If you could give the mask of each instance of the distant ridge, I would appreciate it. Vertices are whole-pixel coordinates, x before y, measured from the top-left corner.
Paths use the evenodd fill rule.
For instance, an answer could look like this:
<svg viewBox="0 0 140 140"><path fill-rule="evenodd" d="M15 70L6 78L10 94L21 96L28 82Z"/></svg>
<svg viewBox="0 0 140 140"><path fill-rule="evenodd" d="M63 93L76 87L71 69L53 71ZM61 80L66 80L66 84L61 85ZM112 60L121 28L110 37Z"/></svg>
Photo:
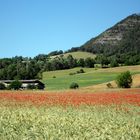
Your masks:
<svg viewBox="0 0 140 140"><path fill-rule="evenodd" d="M104 54L108 56L115 55L113 54L119 53L128 53L132 51L134 48L135 53L139 53L140 55L140 13L138 13L129 16L116 24L112 27L108 29L96 37L91 39L77 49L80 50L94 53L95 54ZM122 51L124 47L125 46L126 52L124 51L124 52ZM127 48L126 50L126 46L127 44Z"/></svg>
<svg viewBox="0 0 140 140"><path fill-rule="evenodd" d="M136 13L136 15L140 16L140 13Z"/></svg>

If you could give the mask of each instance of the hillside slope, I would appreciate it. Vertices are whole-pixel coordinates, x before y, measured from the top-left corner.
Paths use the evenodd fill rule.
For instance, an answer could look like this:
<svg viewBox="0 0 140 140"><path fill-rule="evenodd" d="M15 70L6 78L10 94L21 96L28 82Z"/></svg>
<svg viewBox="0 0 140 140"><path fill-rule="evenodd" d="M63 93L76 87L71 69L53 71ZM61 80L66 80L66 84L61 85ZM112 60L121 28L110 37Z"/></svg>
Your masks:
<svg viewBox="0 0 140 140"><path fill-rule="evenodd" d="M128 70L133 74L135 74L139 73L140 65L136 66L126 66L113 68L103 69L87 68L83 68L85 72L85 73L76 74L72 75L69 74L71 73L75 73L81 69L82 68L76 68L65 70L52 71L46 72L43 73L43 80L41 80L45 83L47 91L48 90L62 90L69 89L69 87L72 82L75 82L79 84L80 88L82 87L86 87L95 85L100 84L107 82L109 82L116 79L116 76L121 73L119 72L124 72L124 71Z"/></svg>
<svg viewBox="0 0 140 140"><path fill-rule="evenodd" d="M104 89L108 89L107 84L109 83L107 82L105 83L103 83L91 86L84 87L81 89L91 90L98 89L103 90ZM132 88L139 88L140 86L140 82L139 84L140 78L140 74L135 74L134 76L133 74L133 79ZM117 88L117 84L116 84L115 80L108 82L111 83L111 84L113 88Z"/></svg>
<svg viewBox="0 0 140 140"><path fill-rule="evenodd" d="M74 57L72 58L78 59L82 58L85 59L89 57L91 58L95 58L97 56L93 54L88 52L77 51L77 52L64 53L63 55L64 57L68 57L68 55L72 55ZM59 55L51 56L51 58L59 57L63 54Z"/></svg>
<svg viewBox="0 0 140 140"><path fill-rule="evenodd" d="M108 29L104 32L102 33L98 36L89 40L83 45L78 49L80 50L90 52L95 53L93 54L99 53L97 54L103 53L106 55L113 55L117 53L122 53L120 54L127 52L127 53L133 51L133 47L135 52L136 53L140 53L140 15L138 14L134 14L130 16L129 16L112 27ZM123 50L124 46L126 51L123 52L124 48ZM125 46L127 46L127 50L126 48Z"/></svg>

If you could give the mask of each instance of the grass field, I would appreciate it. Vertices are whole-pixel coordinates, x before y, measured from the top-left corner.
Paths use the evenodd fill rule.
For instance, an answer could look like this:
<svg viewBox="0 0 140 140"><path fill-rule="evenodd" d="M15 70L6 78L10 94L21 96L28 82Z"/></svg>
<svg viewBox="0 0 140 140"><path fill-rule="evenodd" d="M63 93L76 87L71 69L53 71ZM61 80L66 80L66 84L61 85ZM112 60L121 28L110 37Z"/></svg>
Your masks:
<svg viewBox="0 0 140 140"><path fill-rule="evenodd" d="M47 85L47 89L65 89L69 88L69 84L73 81L77 82L82 87L78 90L69 90L39 91L0 91L0 140L93 140L140 140L140 88L122 89L110 89L98 91L94 91L90 87L88 91L83 89L89 85L95 85L99 83L103 83L107 81L113 80L119 73L123 71L130 70L134 74L139 73L140 66L132 66L128 67L123 67L104 69L92 69L88 68L84 69L87 73L72 75L70 77L69 73L75 72L81 68L76 68L69 70L46 72L43 75L43 79ZM136 77L135 81L139 82L140 77L135 75ZM53 78L54 75L57 78Z"/></svg>
<svg viewBox="0 0 140 140"><path fill-rule="evenodd" d="M111 140L140 140L140 115L138 115L139 111L138 107L128 105L123 108L129 107L129 113L128 113L122 109L116 111L116 107L112 106L108 107L103 107L87 106L78 108L70 107L64 109L61 107L42 107L38 108L32 107L29 108L25 107L20 107L8 108L0 107L0 115L1 113L0 122L0 139L3 140L31 140L87 140L91 139L98 140L98 139L102 140L106 139Z"/></svg>
<svg viewBox="0 0 140 140"><path fill-rule="evenodd" d="M107 90L109 90L108 86L107 88L107 83L102 83L100 84L94 85L81 88L87 91L91 91L96 89L96 91L99 90L104 90L102 89ZM132 84L132 88L140 88L140 74L136 74L132 76L133 81ZM112 87L117 89L117 85L115 81L111 81L108 83L111 83Z"/></svg>
<svg viewBox="0 0 140 140"><path fill-rule="evenodd" d="M104 92L92 94L77 93L72 91L59 93L46 92L34 91L0 91L0 139L3 140L67 140L87 140L91 139L98 140L102 140L106 139L111 140L139 140L140 138L140 93L140 89L129 89L125 90L120 90L112 92ZM91 101L89 105L87 101ZM83 104L76 104L81 103Z"/></svg>
<svg viewBox="0 0 140 140"><path fill-rule="evenodd" d="M77 59L84 58L85 59L89 57L91 58L95 58L97 56L91 53L78 51L79 52L75 52L67 53L63 54L65 58L66 57L69 55L70 55L74 56L72 57ZM52 56L51 58L59 57L61 55L55 55L57 56Z"/></svg>
<svg viewBox="0 0 140 140"><path fill-rule="evenodd" d="M125 66L123 67L111 68L103 69L87 68L83 68L85 72L85 73L73 75L70 75L68 74L76 72L81 69L80 68L76 68L67 70L54 71L48 72L44 72L43 75L43 82L45 83L47 91L48 90L62 90L69 89L69 87L72 82L76 82L78 83L80 87L84 87L91 86L107 82L111 81L115 79L116 79L117 75L124 71L129 70L133 74L140 73L140 66ZM57 78L52 78L55 76Z"/></svg>

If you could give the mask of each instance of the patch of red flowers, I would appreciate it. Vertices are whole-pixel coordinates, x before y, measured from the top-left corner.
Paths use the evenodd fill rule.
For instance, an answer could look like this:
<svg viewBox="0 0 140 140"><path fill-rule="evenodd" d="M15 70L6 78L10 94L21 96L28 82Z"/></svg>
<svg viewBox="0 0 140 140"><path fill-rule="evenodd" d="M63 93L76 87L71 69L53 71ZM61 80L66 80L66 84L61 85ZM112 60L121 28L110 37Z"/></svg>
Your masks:
<svg viewBox="0 0 140 140"><path fill-rule="evenodd" d="M14 92L14 91L1 92L0 95L0 99L2 103L2 101L6 101L10 102L15 101L18 103L30 103L38 105L50 104L53 105L79 105L83 104L92 105L102 105L117 104L117 105L126 103L140 106L140 88L139 90L135 90L131 89L133 90L125 90L108 92L86 93L81 93L77 91L71 91L62 93L58 93L34 92L18 91Z"/></svg>

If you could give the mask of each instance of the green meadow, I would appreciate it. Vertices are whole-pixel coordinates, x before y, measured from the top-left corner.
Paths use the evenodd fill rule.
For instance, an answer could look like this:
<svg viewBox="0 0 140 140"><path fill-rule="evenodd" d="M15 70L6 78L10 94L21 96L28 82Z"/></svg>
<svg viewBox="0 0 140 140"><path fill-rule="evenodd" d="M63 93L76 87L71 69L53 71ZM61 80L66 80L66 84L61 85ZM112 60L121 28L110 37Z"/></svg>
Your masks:
<svg viewBox="0 0 140 140"><path fill-rule="evenodd" d="M70 84L73 82L75 82L79 84L79 87L84 87L99 84L111 81L116 79L117 75L121 73L120 72L128 70L130 70L132 74L139 73L139 68L140 66L133 66L135 67L129 66L131 67L125 67L109 68L105 69L89 68L84 68L82 69L86 72L78 74L70 75L70 73L75 73L81 69L82 68L75 68L67 70L62 70L46 72L43 73L43 82L44 82L46 86L46 90L62 90L69 89Z"/></svg>

